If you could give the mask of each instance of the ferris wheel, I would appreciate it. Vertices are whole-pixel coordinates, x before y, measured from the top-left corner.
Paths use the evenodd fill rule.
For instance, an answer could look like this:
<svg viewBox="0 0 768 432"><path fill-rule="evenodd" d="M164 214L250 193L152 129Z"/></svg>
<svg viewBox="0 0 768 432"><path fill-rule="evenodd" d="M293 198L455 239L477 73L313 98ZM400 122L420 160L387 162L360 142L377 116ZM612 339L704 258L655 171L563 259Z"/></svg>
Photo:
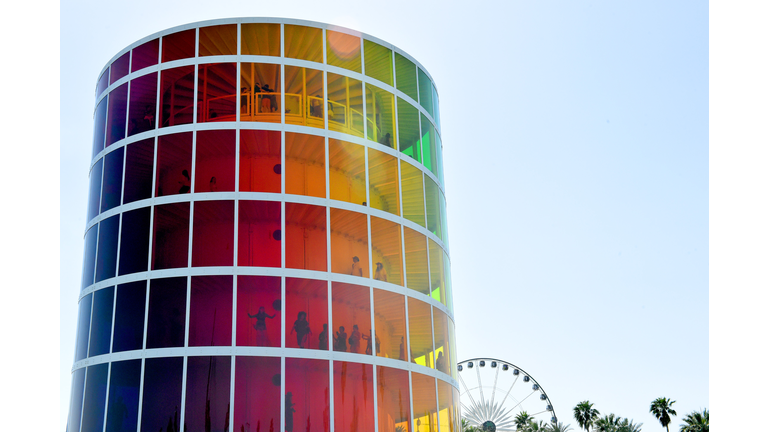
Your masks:
<svg viewBox="0 0 768 432"><path fill-rule="evenodd" d="M557 419L552 403L538 382L525 371L511 363L496 359L486 358L477 358L459 362L457 368L461 391L460 397L462 409L462 417L468 421L470 425L480 428L485 432L512 432L516 431L515 417L524 411L535 421L546 420L556 423Z"/></svg>

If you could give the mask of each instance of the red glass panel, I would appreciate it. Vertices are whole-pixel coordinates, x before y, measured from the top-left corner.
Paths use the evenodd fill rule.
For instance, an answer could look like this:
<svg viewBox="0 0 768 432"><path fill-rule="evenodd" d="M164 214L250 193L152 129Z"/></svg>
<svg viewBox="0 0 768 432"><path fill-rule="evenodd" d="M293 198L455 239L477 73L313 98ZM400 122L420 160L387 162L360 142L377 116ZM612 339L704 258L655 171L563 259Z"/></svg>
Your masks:
<svg viewBox="0 0 768 432"><path fill-rule="evenodd" d="M375 422L373 404L373 369L371 365L358 363L335 361L333 365L334 369L334 429L340 431L375 431Z"/></svg>
<svg viewBox="0 0 768 432"><path fill-rule="evenodd" d="M198 65L197 122L236 121L236 100L238 92L236 63L222 63Z"/></svg>
<svg viewBox="0 0 768 432"><path fill-rule="evenodd" d="M328 350L329 344L328 313L328 285L326 281L292 278L286 278L286 347L293 348L307 348ZM288 326L292 327L288 330Z"/></svg>
<svg viewBox="0 0 768 432"><path fill-rule="evenodd" d="M163 36L162 42L162 62L167 62L175 60L193 57L195 56L195 47L196 29L190 29L165 36Z"/></svg>
<svg viewBox="0 0 768 432"><path fill-rule="evenodd" d="M281 329L281 278L264 276L238 276L237 283L237 346L257 346L280 347Z"/></svg>
<svg viewBox="0 0 768 432"><path fill-rule="evenodd" d="M191 278L190 312L188 346L232 346L232 276L217 276L196 276Z"/></svg>
<svg viewBox="0 0 768 432"><path fill-rule="evenodd" d="M188 263L189 225L190 204L185 202L156 206L154 212L152 259L152 269L156 270L170 268L187 267Z"/></svg>
<svg viewBox="0 0 768 432"><path fill-rule="evenodd" d="M120 79L128 74L129 68L130 56L130 52L127 52L113 62L110 68L110 85L114 83Z"/></svg>
<svg viewBox="0 0 768 432"><path fill-rule="evenodd" d="M190 192L191 186L192 138L192 132L185 132L185 133L166 135L158 138L157 161L157 178L155 196L163 196Z"/></svg>
<svg viewBox="0 0 768 432"><path fill-rule="evenodd" d="M200 28L199 35L199 47L198 52L199 56L224 55L237 55L237 24L230 24L228 25L221 25L205 27Z"/></svg>
<svg viewBox="0 0 768 432"><path fill-rule="evenodd" d="M162 430L180 431L180 413L182 389L183 365L183 357L167 357L163 358L150 358L145 361L141 425L141 432L156 432Z"/></svg>
<svg viewBox="0 0 768 432"><path fill-rule="evenodd" d="M372 355L373 349L371 337L370 288L346 283L333 282L332 307L332 320L335 331L333 337L333 347L334 351L355 353Z"/></svg>
<svg viewBox="0 0 768 432"><path fill-rule="evenodd" d="M236 153L235 130L197 131L196 147L195 182L194 192L219 192L235 190L235 159Z"/></svg>
<svg viewBox="0 0 768 432"><path fill-rule="evenodd" d="M107 122L107 130L106 147L126 137L126 124L128 84L126 83L111 91L109 95L109 108Z"/></svg>
<svg viewBox="0 0 768 432"><path fill-rule="evenodd" d="M128 129L128 136L155 129L155 118L157 103L157 73L151 73L131 81L130 88L129 120Z"/></svg>
<svg viewBox="0 0 768 432"><path fill-rule="evenodd" d="M236 357L235 364L234 426L234 431L267 432L280 431L281 413L281 362L280 358L266 357Z"/></svg>
<svg viewBox="0 0 768 432"><path fill-rule="evenodd" d="M350 274L356 276L369 277L368 232L368 225L366 215L359 213L340 209L330 208L331 225L331 265L333 273Z"/></svg>
<svg viewBox="0 0 768 432"><path fill-rule="evenodd" d="M154 39L139 46L133 49L132 53L131 70L133 72L144 68L150 66L158 64L159 52L159 39Z"/></svg>
<svg viewBox="0 0 768 432"><path fill-rule="evenodd" d="M194 66L186 66L161 71L161 82L160 97L162 121L160 127L179 125L192 123L193 119L194 87Z"/></svg>
<svg viewBox="0 0 768 432"><path fill-rule="evenodd" d="M192 246L192 267L211 266L233 266L234 248L234 201L196 201L194 208L193 239Z"/></svg>
<svg viewBox="0 0 768 432"><path fill-rule="evenodd" d="M260 201L241 201L239 202L238 235L238 266L281 267L281 245L282 235L280 227L280 202Z"/></svg>
<svg viewBox="0 0 768 432"><path fill-rule="evenodd" d="M146 345L147 349L155 348L178 347L184 346L187 290L187 277L175 277L173 278L153 279L150 283L149 306L147 324L147 341Z"/></svg>
<svg viewBox="0 0 768 432"><path fill-rule="evenodd" d="M410 399L408 371L387 367L377 366L378 408L378 413L379 431L395 432L394 431L408 432L411 430L410 423Z"/></svg>
<svg viewBox="0 0 768 432"><path fill-rule="evenodd" d="M193 431L220 432L229 432L231 357L225 356L190 356L187 361L187 371L185 409L184 430Z"/></svg>
<svg viewBox="0 0 768 432"><path fill-rule="evenodd" d="M322 271L327 271L326 207L293 203L286 203L286 220L285 224L286 236L286 267Z"/></svg>
<svg viewBox="0 0 768 432"><path fill-rule="evenodd" d="M285 363L286 374L285 381L285 432L297 431L308 432L330 432L329 373L329 362L325 360L286 358Z"/></svg>
<svg viewBox="0 0 768 432"><path fill-rule="evenodd" d="M240 135L240 190L252 192L268 192L281 193L281 175L282 171L281 160L281 135L279 131L241 130Z"/></svg>

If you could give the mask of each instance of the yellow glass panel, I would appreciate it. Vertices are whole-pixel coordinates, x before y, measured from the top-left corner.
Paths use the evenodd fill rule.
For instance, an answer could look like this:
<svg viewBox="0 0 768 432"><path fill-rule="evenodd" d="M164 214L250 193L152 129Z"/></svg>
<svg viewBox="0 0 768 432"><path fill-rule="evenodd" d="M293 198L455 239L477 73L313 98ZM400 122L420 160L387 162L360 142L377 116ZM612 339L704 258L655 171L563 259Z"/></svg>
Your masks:
<svg viewBox="0 0 768 432"><path fill-rule="evenodd" d="M435 299L446 305L447 305L446 295L445 278L444 254L442 248L435 242L431 239L428 239L429 244L430 266L431 284L430 295Z"/></svg>
<svg viewBox="0 0 768 432"><path fill-rule="evenodd" d="M361 81L338 74L327 73L328 103L328 124L330 130L346 133L360 137L364 136L363 98L362 85Z"/></svg>
<svg viewBox="0 0 768 432"><path fill-rule="evenodd" d="M344 68L360 73L361 71L361 41L360 37L330 30L326 30L326 42L327 64Z"/></svg>
<svg viewBox="0 0 768 432"><path fill-rule="evenodd" d="M439 420L440 432L461 432L455 428L457 423L456 412L456 402L453 397L454 388L448 383L439 379L437 381L438 386L437 386L439 406Z"/></svg>
<svg viewBox="0 0 768 432"><path fill-rule="evenodd" d="M392 283L403 286L402 273L402 254L400 225L396 223L383 219L371 216L371 234L373 262L374 279Z"/></svg>
<svg viewBox="0 0 768 432"><path fill-rule="evenodd" d="M426 236L416 231L404 226L406 274L407 278L407 287L414 290L428 295L430 291L429 288L429 274L427 254L427 247Z"/></svg>
<svg viewBox="0 0 768 432"><path fill-rule="evenodd" d="M408 297L409 334L410 348L410 362L424 366L434 368L434 358L433 351L431 306L424 302Z"/></svg>
<svg viewBox="0 0 768 432"><path fill-rule="evenodd" d="M392 51L374 42L368 40L364 40L365 66L365 73L366 75L379 80L389 85L393 85Z"/></svg>
<svg viewBox="0 0 768 432"><path fill-rule="evenodd" d="M405 57L398 53L395 53L395 60L397 84L397 89L409 96L415 101L418 101L417 70L415 64Z"/></svg>
<svg viewBox="0 0 768 432"><path fill-rule="evenodd" d="M291 66L285 66L285 119L286 123L320 128L324 128L324 103L323 74L320 70Z"/></svg>
<svg viewBox="0 0 768 432"><path fill-rule="evenodd" d="M361 277L369 277L370 265L368 250L368 225L366 215L355 212L332 208L330 212L331 220L331 268L334 273L348 274Z"/></svg>
<svg viewBox="0 0 768 432"><path fill-rule="evenodd" d="M375 86L366 83L366 122L367 138L391 148L395 148L396 136L394 124L395 124L394 96L390 93Z"/></svg>
<svg viewBox="0 0 768 432"><path fill-rule="evenodd" d="M226 55L237 55L237 24L231 25L220 25L200 28L199 35L199 56Z"/></svg>
<svg viewBox="0 0 768 432"><path fill-rule="evenodd" d="M378 289L374 289L374 314L376 346L376 355L381 357L392 358L407 361L407 351L405 305L405 297L402 295Z"/></svg>
<svg viewBox="0 0 768 432"><path fill-rule="evenodd" d="M280 24L254 23L247 23L241 25L241 55L248 55L280 56Z"/></svg>
<svg viewBox="0 0 768 432"><path fill-rule="evenodd" d="M425 192L426 207L427 225L427 229L439 238L442 238L442 219L440 215L440 192L436 183L428 176L424 176Z"/></svg>
<svg viewBox="0 0 768 432"><path fill-rule="evenodd" d="M369 178L369 192L370 206L393 214L399 216L400 214L399 199L400 201L399 192L398 163L397 158L386 153L378 151L373 149L369 149L368 156Z"/></svg>
<svg viewBox="0 0 768 432"><path fill-rule="evenodd" d="M240 76L240 121L253 121L281 123L280 105L281 100L280 75L280 65L259 63L241 63Z"/></svg>
<svg viewBox="0 0 768 432"><path fill-rule="evenodd" d="M285 24L284 27L285 57L312 61L322 63L323 59L322 29L318 28L295 25Z"/></svg>
<svg viewBox="0 0 768 432"><path fill-rule="evenodd" d="M365 178L365 150L363 146L334 139L329 139L329 172L330 198L337 200L364 205L366 204Z"/></svg>
<svg viewBox="0 0 768 432"><path fill-rule="evenodd" d="M403 217L426 228L425 217L424 194L423 175L420 169L402 160L401 165L402 202L403 206Z"/></svg>
<svg viewBox="0 0 768 432"><path fill-rule="evenodd" d="M412 371L413 414L413 422L415 432L438 432L437 406L435 378L423 375Z"/></svg>
<svg viewBox="0 0 768 432"><path fill-rule="evenodd" d="M439 309L433 307L434 329L436 365L436 369L444 373L451 375L453 371L453 364L456 359L452 357L452 353L451 341L449 335L450 330L448 326L449 317Z"/></svg>
<svg viewBox="0 0 768 432"><path fill-rule="evenodd" d="M286 132L285 137L285 187L286 193L312 196L326 198L325 177L325 151L324 138L317 136Z"/></svg>

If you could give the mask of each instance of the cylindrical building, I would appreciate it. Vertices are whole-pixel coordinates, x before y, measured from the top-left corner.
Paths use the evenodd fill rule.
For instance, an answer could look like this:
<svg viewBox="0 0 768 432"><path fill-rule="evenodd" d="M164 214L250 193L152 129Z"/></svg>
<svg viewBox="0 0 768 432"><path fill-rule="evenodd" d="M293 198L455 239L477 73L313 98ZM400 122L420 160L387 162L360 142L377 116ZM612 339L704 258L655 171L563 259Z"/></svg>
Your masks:
<svg viewBox="0 0 768 432"><path fill-rule="evenodd" d="M456 432L460 431L453 316L437 92L428 73L414 59L390 44L359 32L314 22L282 19L243 18L209 21L181 26L146 37L118 53L101 73L96 89L90 187L68 431L231 432Z"/></svg>

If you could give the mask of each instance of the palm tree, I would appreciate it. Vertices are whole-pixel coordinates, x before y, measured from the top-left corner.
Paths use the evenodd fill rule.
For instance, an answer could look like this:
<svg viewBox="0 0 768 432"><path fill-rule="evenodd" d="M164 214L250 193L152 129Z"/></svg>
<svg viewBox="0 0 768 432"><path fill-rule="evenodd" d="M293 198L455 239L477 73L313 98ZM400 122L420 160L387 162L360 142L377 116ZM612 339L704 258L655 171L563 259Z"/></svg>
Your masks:
<svg viewBox="0 0 768 432"><path fill-rule="evenodd" d="M570 425L565 425L561 422L557 422L559 423L549 425L549 431L552 432L569 432L573 431L573 430Z"/></svg>
<svg viewBox="0 0 768 432"><path fill-rule="evenodd" d="M691 413L686 415L683 420L684 425L681 426L680 432L709 432L709 412L706 408L701 412L695 411Z"/></svg>
<svg viewBox="0 0 768 432"><path fill-rule="evenodd" d="M589 429L597 419L600 413L597 409L593 409L593 404L588 401L581 401L574 409L574 417L581 428L589 432Z"/></svg>
<svg viewBox="0 0 768 432"><path fill-rule="evenodd" d="M659 421L661 425L667 429L667 432L669 432L669 428L668 426L671 420L670 415L676 415L676 411L670 407L677 401L672 401L667 398L662 397L654 400L651 404L649 412L653 414Z"/></svg>
<svg viewBox="0 0 768 432"><path fill-rule="evenodd" d="M467 420L462 418L461 420L462 432L479 432L482 430L481 429L471 425L470 424Z"/></svg>
<svg viewBox="0 0 768 432"><path fill-rule="evenodd" d="M612 413L608 415L598 419L594 423L594 432L617 432L622 423L621 422L621 417L615 415Z"/></svg>
<svg viewBox="0 0 768 432"><path fill-rule="evenodd" d="M530 416L527 412L523 410L515 416L514 422L516 426L516 430L523 431L527 428L529 423L533 421L533 417Z"/></svg>
<svg viewBox="0 0 768 432"><path fill-rule="evenodd" d="M642 423L634 424L635 423L631 420L625 418L618 429L617 432L641 432Z"/></svg>

